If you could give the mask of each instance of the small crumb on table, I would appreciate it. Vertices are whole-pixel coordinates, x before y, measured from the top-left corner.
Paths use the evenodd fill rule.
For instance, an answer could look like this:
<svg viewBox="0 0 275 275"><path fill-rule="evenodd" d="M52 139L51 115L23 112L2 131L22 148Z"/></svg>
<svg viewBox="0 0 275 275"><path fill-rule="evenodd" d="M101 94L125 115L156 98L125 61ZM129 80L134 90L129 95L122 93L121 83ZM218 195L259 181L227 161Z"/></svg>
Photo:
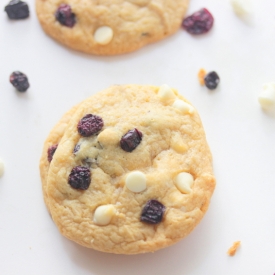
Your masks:
<svg viewBox="0 0 275 275"><path fill-rule="evenodd" d="M206 73L205 69L200 69L198 73L198 78L200 85L204 86L205 84L204 79L207 73Z"/></svg>
<svg viewBox="0 0 275 275"><path fill-rule="evenodd" d="M227 254L230 256L234 256L241 243L240 241L235 241L237 242L234 242L232 246L228 249Z"/></svg>
<svg viewBox="0 0 275 275"><path fill-rule="evenodd" d="M4 162L1 158L0 160L0 177L2 177L4 173Z"/></svg>

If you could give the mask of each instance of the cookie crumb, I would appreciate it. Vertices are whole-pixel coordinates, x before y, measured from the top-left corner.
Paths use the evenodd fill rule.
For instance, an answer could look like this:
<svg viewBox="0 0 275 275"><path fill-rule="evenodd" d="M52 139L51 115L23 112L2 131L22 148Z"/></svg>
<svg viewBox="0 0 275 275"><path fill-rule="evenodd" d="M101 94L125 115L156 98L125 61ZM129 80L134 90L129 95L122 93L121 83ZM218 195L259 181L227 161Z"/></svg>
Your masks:
<svg viewBox="0 0 275 275"><path fill-rule="evenodd" d="M205 84L204 79L207 73L205 69L201 68L198 73L198 79L201 86L204 86Z"/></svg>
<svg viewBox="0 0 275 275"><path fill-rule="evenodd" d="M247 15L251 14L252 12L252 5L251 0L231 0L231 4L233 9L236 14L237 15L241 17Z"/></svg>
<svg viewBox="0 0 275 275"><path fill-rule="evenodd" d="M261 92L258 97L258 100L260 104L263 109L268 109L275 106L275 83L268 83L264 84Z"/></svg>
<svg viewBox="0 0 275 275"><path fill-rule="evenodd" d="M2 177L4 173L4 164L3 160L0 159L0 177Z"/></svg>
<svg viewBox="0 0 275 275"><path fill-rule="evenodd" d="M241 243L240 241L235 241L237 242L234 242L232 246L228 249L227 254L230 256L234 256Z"/></svg>

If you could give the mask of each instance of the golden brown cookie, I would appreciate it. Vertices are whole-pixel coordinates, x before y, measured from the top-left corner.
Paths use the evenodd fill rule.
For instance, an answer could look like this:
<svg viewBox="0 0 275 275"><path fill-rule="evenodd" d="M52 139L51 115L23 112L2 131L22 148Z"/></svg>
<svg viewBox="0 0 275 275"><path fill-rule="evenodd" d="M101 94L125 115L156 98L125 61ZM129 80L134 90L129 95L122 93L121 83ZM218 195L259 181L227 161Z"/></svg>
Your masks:
<svg viewBox="0 0 275 275"><path fill-rule="evenodd" d="M78 106L75 106L67 112L63 116L60 120L54 127L51 131L46 140L44 143L42 154L40 161L39 167L40 169L40 175L42 183L42 189L45 203L49 211L48 202L48 198L46 190L48 172L52 158L57 148L59 142L63 136L68 123L75 112Z"/></svg>
<svg viewBox="0 0 275 275"><path fill-rule="evenodd" d="M80 104L67 125L65 131L51 162L45 187L49 207L54 221L63 235L84 246L111 253L132 254L156 251L180 240L190 233L199 222L207 210L215 185L215 180L212 170L212 158L198 112L192 105L175 90L166 85L160 86L117 85L109 88L85 100Z"/></svg>
<svg viewBox="0 0 275 275"><path fill-rule="evenodd" d="M61 43L73 49L91 54L102 55L112 55L130 52L138 49L145 45L162 39L178 30L187 9L189 0L102 0L98 1L84 0L69 0L65 1L59 0L36 0L36 11L41 24L46 33Z"/></svg>

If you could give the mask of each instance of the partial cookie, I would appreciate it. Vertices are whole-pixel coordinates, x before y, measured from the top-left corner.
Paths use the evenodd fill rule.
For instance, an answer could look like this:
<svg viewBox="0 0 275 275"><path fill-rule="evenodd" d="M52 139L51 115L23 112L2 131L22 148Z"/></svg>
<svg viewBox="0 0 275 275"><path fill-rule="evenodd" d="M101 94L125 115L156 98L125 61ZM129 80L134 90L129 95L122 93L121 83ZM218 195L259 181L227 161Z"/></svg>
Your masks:
<svg viewBox="0 0 275 275"><path fill-rule="evenodd" d="M89 98L79 105L74 115L70 120L49 168L46 189L49 207L54 221L63 235L84 246L111 253L132 254L156 251L178 241L190 233L199 222L207 210L215 185L215 180L212 169L212 158L200 118L195 108L175 90L166 85L160 87L131 85L111 87Z"/></svg>
<svg viewBox="0 0 275 275"><path fill-rule="evenodd" d="M45 203L49 211L48 202L48 198L46 190L48 172L50 165L51 161L58 146L58 144L63 136L68 123L74 114L78 106L79 105L77 105L67 112L54 127L51 131L44 144L39 166L40 170L40 175L42 183L42 189Z"/></svg>
<svg viewBox="0 0 275 275"><path fill-rule="evenodd" d="M102 55L112 55L130 52L138 49L145 45L159 40L177 31L181 25L184 16L187 9L189 0L112 0L88 1L70 0L66 1L56 0L36 0L36 8L38 17L42 26L46 33L61 43L73 49L91 54Z"/></svg>

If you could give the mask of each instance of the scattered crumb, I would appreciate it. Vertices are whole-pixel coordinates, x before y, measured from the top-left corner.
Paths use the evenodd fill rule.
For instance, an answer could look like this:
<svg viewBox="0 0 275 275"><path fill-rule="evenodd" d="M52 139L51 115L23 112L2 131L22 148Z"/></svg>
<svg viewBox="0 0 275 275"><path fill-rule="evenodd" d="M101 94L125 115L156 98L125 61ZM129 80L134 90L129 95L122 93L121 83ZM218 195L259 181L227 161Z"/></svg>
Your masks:
<svg viewBox="0 0 275 275"><path fill-rule="evenodd" d="M198 78L200 85L204 86L205 84L204 79L207 73L206 73L205 69L200 69L198 73Z"/></svg>
<svg viewBox="0 0 275 275"><path fill-rule="evenodd" d="M271 82L269 83L265 83L263 86L262 90L259 95L258 98L258 100L262 108L267 110L267 109L271 108L275 106L275 83Z"/></svg>
<svg viewBox="0 0 275 275"><path fill-rule="evenodd" d="M0 177L2 177L4 173L4 162L1 158L0 160Z"/></svg>
<svg viewBox="0 0 275 275"><path fill-rule="evenodd" d="M231 0L231 4L235 13L239 16L241 17L247 15L251 14L252 12L252 4L251 0Z"/></svg>
<svg viewBox="0 0 275 275"><path fill-rule="evenodd" d="M239 247L241 243L240 241L235 241L237 242L234 242L232 246L228 249L227 254L230 256L234 256L236 252L236 251Z"/></svg>

